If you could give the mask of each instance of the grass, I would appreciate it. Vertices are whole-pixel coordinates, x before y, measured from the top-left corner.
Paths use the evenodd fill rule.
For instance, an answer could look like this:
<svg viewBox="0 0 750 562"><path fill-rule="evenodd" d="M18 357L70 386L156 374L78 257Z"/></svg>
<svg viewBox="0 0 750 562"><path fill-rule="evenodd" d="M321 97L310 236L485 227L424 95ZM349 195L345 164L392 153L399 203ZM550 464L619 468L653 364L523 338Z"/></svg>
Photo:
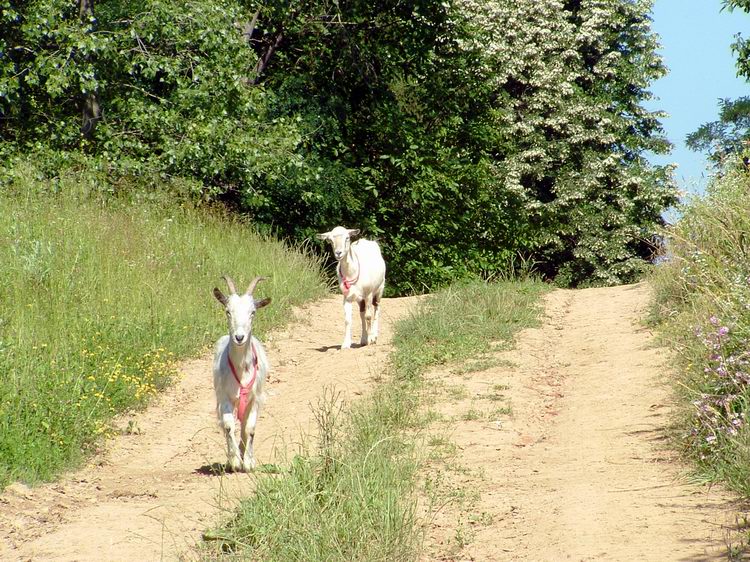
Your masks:
<svg viewBox="0 0 750 562"><path fill-rule="evenodd" d="M498 407L491 410L488 414L488 419L492 420L496 420L497 418L509 416L513 416L513 409L509 406L505 406L501 407Z"/></svg>
<svg viewBox="0 0 750 562"><path fill-rule="evenodd" d="M328 390L316 409L319 448L291 458L281 475L257 474L257 488L253 496L243 501L238 511L223 527L207 532L204 559L245 559L279 561L405 561L419 558L422 539L421 521L418 515L419 469L423 453L419 453L419 432L435 412L419 413L422 390L421 376L432 366L469 358L492 348L492 342L504 341L507 345L519 329L537 323L539 312L538 300L545 288L536 281L491 284L476 282L447 289L427 299L410 317L396 324L396 347L386 381L370 396L342 410L338 397ZM434 437L426 446L444 456L453 450L441 437ZM460 529L460 541L466 540L466 529Z"/></svg>
<svg viewBox="0 0 750 562"><path fill-rule="evenodd" d="M474 421L483 420L486 414L482 410L477 409L472 406L472 407L461 415L460 419L463 421Z"/></svg>
<svg viewBox="0 0 750 562"><path fill-rule="evenodd" d="M361 401L342 414L333 393L328 391L316 410L319 449L295 456L282 475L271 477L257 474L257 485L254 495L242 503L236 515L222 528L207 533L206 559L241 559L291 561L413 560L419 547L415 507L406 500L411 493L416 468L412 445L404 439L402 428L410 425L414 413L409 394L396 395L384 388L366 401Z"/></svg>
<svg viewBox="0 0 750 562"><path fill-rule="evenodd" d="M662 336L674 349L678 365L676 386L681 405L676 434L677 445L695 462L698 480L709 482L722 481L745 497L750 497L750 427L748 423L748 405L750 401L750 284L750 197L750 178L744 170L725 174L711 185L705 197L695 199L684 207L682 219L668 232L670 253L666 262L658 267L652 281L655 291L652 319L660 328Z"/></svg>
<svg viewBox="0 0 750 562"><path fill-rule="evenodd" d="M409 328L398 330L394 342L397 348L393 358L394 370L399 377L410 378L419 376L428 367L450 363L461 365L490 361L481 355L502 348L492 344L499 342L506 346L511 344L514 336L520 329L533 325L537 322L539 311L535 304L546 287L534 281L488 283L474 282L455 285L437 294L423 302L404 325Z"/></svg>
<svg viewBox="0 0 750 562"><path fill-rule="evenodd" d="M30 483L48 480L81 462L111 430L112 417L125 410L142 407L177 375L176 361L203 351L226 329L224 317L210 292L226 272L242 285L258 274L271 278L256 289L259 294L272 296L275 302L258 315L257 330L260 334L286 321L292 305L321 296L326 291L318 266L305 252L289 248L273 239L257 235L247 223L204 210L160 194L156 187L148 196L124 198L101 193L98 181L73 173L42 183L29 167L3 183L0 204L0 370L0 487L16 479Z"/></svg>
<svg viewBox="0 0 750 562"><path fill-rule="evenodd" d="M496 367L510 367L514 366L511 362L502 360L495 357L482 356L475 360L469 360L455 367L452 371L454 374L461 375L465 375L476 372L483 372Z"/></svg>

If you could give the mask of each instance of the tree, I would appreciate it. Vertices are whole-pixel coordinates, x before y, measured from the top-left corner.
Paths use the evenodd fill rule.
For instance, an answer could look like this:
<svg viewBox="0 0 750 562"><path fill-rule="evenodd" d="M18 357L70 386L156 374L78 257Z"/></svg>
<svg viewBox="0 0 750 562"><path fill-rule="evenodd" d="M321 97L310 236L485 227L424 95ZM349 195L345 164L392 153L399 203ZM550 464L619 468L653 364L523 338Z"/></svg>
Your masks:
<svg viewBox="0 0 750 562"><path fill-rule="evenodd" d="M738 75L750 80L750 41L738 33L735 37L735 41L731 46L737 57L737 63ZM723 0L723 7L731 11L737 9L741 9L750 14L750 0Z"/></svg>
<svg viewBox="0 0 750 562"><path fill-rule="evenodd" d="M255 193L259 184L294 171L301 160L295 153L301 134L292 120L275 120L268 114L269 96L262 88L247 84L257 62L254 53L234 24L246 16L236 3L184 0L177 2L154 0L98 2L95 19L91 1L83 1L77 6L66 0L40 0L4 14L2 38L5 44L0 55L0 111L3 117L0 138L15 145L20 152L41 151L58 155L56 165L64 154L87 154L109 170L141 176L183 177L194 179L197 197L215 197L240 189ZM96 105L104 109L99 119ZM81 127L82 110L86 121Z"/></svg>
<svg viewBox="0 0 750 562"><path fill-rule="evenodd" d="M460 4L476 26L469 47L480 54L481 70L494 91L496 119L484 151L491 156L506 191L520 198L532 228L527 250L545 274L565 284L599 283L610 284L632 280L655 251L650 242L661 220L661 211L677 200L669 169L650 166L643 156L644 151L664 152L669 149L658 121L660 114L647 112L641 105L649 97L648 84L666 71L655 51L657 44L649 25L650 1L566 1L486 2L467 0Z"/></svg>
<svg viewBox="0 0 750 562"><path fill-rule="evenodd" d="M720 170L739 161L737 157L745 151L747 142L750 137L750 97L741 97L734 100L727 98L718 100L719 119L702 125L695 131L686 136L686 143L689 148L698 152L705 152L715 167ZM737 33L732 48L737 58L737 65L738 75L750 80L750 42ZM750 13L750 0L725 0L722 5L729 10L740 9ZM742 164L747 167L747 158Z"/></svg>
<svg viewBox="0 0 750 562"><path fill-rule="evenodd" d="M709 158L717 169L721 170L729 163L735 162L737 155L742 154L750 137L750 97L742 97L735 100L727 99L719 99L719 119L702 125L695 131L686 136L686 145L694 151L707 153Z"/></svg>
<svg viewBox="0 0 750 562"><path fill-rule="evenodd" d="M492 196L491 170L474 146L489 106L483 102L482 84L472 77L473 53L463 53L456 38L469 30L447 3L390 1L378 2L302 2L292 14L279 3L258 3L258 57L266 50L270 40L283 30L284 39L266 68L261 83L277 94L279 115L297 115L306 131L305 160L319 162L322 178L331 184L316 191L317 202L336 197L347 202L342 215L331 217L330 222L359 226L370 234L381 235L390 270L389 287L402 291L436 286L467 275L496 271L505 265L514 248L511 238L522 234L522 216ZM328 225L306 221L307 212L294 213L294 222L274 223L300 238ZM504 216L507 224L518 223L518 230L486 219L492 214ZM268 190L271 201L279 196L279 190Z"/></svg>
<svg viewBox="0 0 750 562"><path fill-rule="evenodd" d="M22 152L45 152L58 159L73 154L111 171L142 177L189 178L196 197L219 199L286 237L297 241L341 223L380 237L389 267L389 287L397 292L429 289L466 276L494 276L519 256L562 284L614 283L632 280L654 251L650 243L663 209L676 200L668 169L649 166L642 153L667 150L656 115L643 109L649 83L664 72L649 25L649 0L519 0L381 1L181 0L99 0L95 18L81 18L69 0L40 0L0 13L0 110L4 115L0 136ZM81 101L93 97L104 110L88 137L80 133Z"/></svg>

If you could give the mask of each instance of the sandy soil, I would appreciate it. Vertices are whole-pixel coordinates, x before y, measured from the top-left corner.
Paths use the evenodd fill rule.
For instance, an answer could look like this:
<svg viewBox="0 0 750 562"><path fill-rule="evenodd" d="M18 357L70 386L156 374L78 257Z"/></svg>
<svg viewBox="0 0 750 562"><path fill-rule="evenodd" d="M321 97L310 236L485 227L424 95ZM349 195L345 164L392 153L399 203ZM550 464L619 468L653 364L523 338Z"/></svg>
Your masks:
<svg viewBox="0 0 750 562"><path fill-rule="evenodd" d="M473 374L431 373L432 405L444 415L430 430L447 436L457 447L450 459L429 462L426 475L440 474L462 500L448 501L430 517L425 544L424 560L546 561L569 560L708 560L725 551L726 524L734 506L728 496L684 483L680 467L663 445L669 409L668 390L661 380L667 358L637 321L648 299L645 285L550 293L544 326L521 333L516 350L503 353L501 365ZM114 438L107 452L88 466L54 483L31 489L16 483L0 495L0 560L191 560L202 531L219 521L253 485L253 475L219 473L225 458L223 439L215 422L209 357L185 363L181 381L153 407L131 419L135 433ZM383 306L381 342L375 346L339 352L343 326L340 298L329 298L298 312L296 322L266 342L273 368L267 403L257 429L256 452L259 463L272 463L300 448L301 435L314 431L311 409L326 386L334 386L353 400L381 382L380 376L389 348L392 324L414 306L415 299L385 299Z"/></svg>
<svg viewBox="0 0 750 562"><path fill-rule="evenodd" d="M425 559L504 561L689 561L726 559L727 541L733 540L733 524L739 506L719 490L687 484L686 471L667 448L669 417L668 354L654 345L652 334L639 323L649 300L648 286L642 284L623 287L553 292L547 298L544 326L520 333L515 350L501 354L502 364L487 371L467 374L432 373L434 386L443 388L447 376L462 392L452 388L436 392L444 397L437 408L445 419L431 427L457 444L457 453L447 462L432 463L431 474L447 474L455 499L436 514L429 529Z"/></svg>
<svg viewBox="0 0 750 562"><path fill-rule="evenodd" d="M31 489L17 483L0 495L0 560L115 561L194 559L191 547L201 540L202 532L225 516L242 495L252 490L254 476L245 474L221 474L220 466L226 461L225 442L216 422L210 356L184 364L180 383L164 395L158 404L131 418L122 420L123 430L130 423L137 433L114 438L107 453L82 470L62 478L60 482ZM265 343L273 369L267 389L269 395L257 427L255 449L259 465L280 460L276 455L293 454L300 448L301 435L315 433L312 409L326 386L333 387L351 400L378 384L390 346L393 322L407 313L414 299L388 299L382 308L379 344L340 352L339 347L343 334L343 314L340 297L331 297L296 312L297 321L284 332L275 333ZM354 331L355 341L359 342L358 315Z"/></svg>

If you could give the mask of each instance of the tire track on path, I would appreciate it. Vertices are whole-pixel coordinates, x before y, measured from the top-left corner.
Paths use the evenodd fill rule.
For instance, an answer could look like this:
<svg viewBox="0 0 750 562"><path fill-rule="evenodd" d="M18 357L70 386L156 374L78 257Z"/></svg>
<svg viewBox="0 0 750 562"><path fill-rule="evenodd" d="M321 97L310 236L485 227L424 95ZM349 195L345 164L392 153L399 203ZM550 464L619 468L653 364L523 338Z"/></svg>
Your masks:
<svg viewBox="0 0 750 562"><path fill-rule="evenodd" d="M730 494L685 483L686 470L667 447L670 404L668 351L656 347L651 333L640 324L648 303L649 287L645 284L573 291L558 290L548 295L544 324L519 334L516 349L502 354L504 366L460 377L443 372L432 375L439 381L451 376L466 389L464 400L444 400L439 411L450 420L435 430L448 432L460 452L446 464L431 469L450 473L465 490L481 490L481 497L443 510L435 519L429 533L426 559L493 561L689 561L726 559L726 536L737 508ZM489 410L491 393L502 388L503 402L512 406L512 415L469 420L466 411Z"/></svg>

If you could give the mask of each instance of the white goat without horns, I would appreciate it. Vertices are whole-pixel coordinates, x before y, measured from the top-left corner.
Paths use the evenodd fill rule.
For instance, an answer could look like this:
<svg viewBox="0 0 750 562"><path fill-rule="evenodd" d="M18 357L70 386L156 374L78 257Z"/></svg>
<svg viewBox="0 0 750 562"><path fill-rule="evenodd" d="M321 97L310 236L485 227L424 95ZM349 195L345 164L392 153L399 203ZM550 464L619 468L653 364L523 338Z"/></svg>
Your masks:
<svg viewBox="0 0 750 562"><path fill-rule="evenodd" d="M374 344L378 341L380 306L384 289L386 268L378 243L364 238L351 243L351 237L358 235L360 231L339 226L328 232L317 234L318 239L329 241L338 264L337 269L339 284L343 294L345 328L344 339L340 349L350 348L352 337L352 303L356 301L359 306L362 329L360 345Z"/></svg>
<svg viewBox="0 0 750 562"><path fill-rule="evenodd" d="M225 434L227 446L228 463L233 471L248 471L255 467L253 443L260 406L264 396L263 387L270 368L265 351L259 340L252 335L252 324L256 310L268 305L272 299L256 300L252 294L257 284L264 277L255 277L244 294L238 295L232 278L224 276L230 292L227 297L217 288L213 289L214 296L224 306L228 320L229 334L221 337L216 343L213 370L214 384L219 422ZM235 409L241 430L239 446L235 434Z"/></svg>

